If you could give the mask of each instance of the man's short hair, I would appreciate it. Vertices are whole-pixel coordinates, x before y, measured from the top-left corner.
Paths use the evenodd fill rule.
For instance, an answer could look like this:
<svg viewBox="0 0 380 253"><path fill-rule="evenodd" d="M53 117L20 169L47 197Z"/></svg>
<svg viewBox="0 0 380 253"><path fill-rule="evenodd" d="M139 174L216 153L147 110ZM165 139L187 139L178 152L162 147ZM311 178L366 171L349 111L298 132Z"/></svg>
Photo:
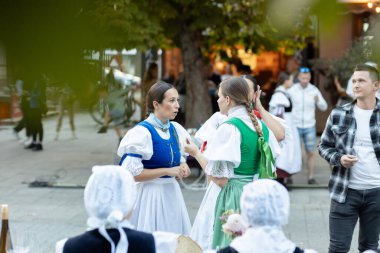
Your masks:
<svg viewBox="0 0 380 253"><path fill-rule="evenodd" d="M378 81L379 81L379 72L375 67L365 64L358 64L355 69L355 71L368 71L371 79L373 82Z"/></svg>

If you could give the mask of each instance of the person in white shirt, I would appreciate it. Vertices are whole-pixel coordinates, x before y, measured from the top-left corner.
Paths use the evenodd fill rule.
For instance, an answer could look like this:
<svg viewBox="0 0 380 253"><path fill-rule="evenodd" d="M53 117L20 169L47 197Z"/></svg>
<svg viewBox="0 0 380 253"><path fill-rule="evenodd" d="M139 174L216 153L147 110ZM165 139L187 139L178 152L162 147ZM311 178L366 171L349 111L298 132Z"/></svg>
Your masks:
<svg viewBox="0 0 380 253"><path fill-rule="evenodd" d="M306 163L308 171L308 184L317 184L317 182L314 178L315 160L314 152L316 148L316 125L315 112L316 106L323 111L327 110L328 105L318 89L310 83L311 77L310 69L306 67L301 67L299 71L299 83L296 83L287 91L291 98L293 107L292 112L292 116L293 124L297 127L300 139L303 141L306 152Z"/></svg>
<svg viewBox="0 0 380 253"><path fill-rule="evenodd" d="M380 121L380 100L376 98L376 93L379 89L379 73L376 68L363 64L358 64L352 76L353 90L356 99L352 102L333 109L329 117L318 148L321 156L332 165L332 174L330 178L329 186L331 201L329 219L330 240L329 253L349 252L354 229L358 220L360 224L359 228L358 251L363 252L367 250L376 250L378 246L380 227L380 133L379 129Z"/></svg>

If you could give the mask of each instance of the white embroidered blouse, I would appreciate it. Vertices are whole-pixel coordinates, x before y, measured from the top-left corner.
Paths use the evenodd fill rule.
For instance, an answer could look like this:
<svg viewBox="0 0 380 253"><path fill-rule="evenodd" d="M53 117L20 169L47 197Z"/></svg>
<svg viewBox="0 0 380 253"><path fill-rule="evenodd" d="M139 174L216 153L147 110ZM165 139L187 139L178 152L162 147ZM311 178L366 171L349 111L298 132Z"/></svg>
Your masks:
<svg viewBox="0 0 380 253"><path fill-rule="evenodd" d="M240 165L241 153L240 154L241 135L239 130L234 126L230 124L221 124L214 133L208 140L206 151L203 153L208 162L205 171L207 174L215 177L221 177L234 178L234 169ZM256 131L249 115L244 106L237 106L230 109L228 113L228 119L236 117L242 120L251 130ZM275 159L280 153L280 147L272 131L268 127L269 133L269 137L268 141ZM262 127L262 122L259 120L260 127Z"/></svg>
<svg viewBox="0 0 380 253"><path fill-rule="evenodd" d="M152 137L148 129L142 126L138 125L133 128L129 130L120 143L117 153L121 158L125 153L137 154L142 156L142 158L127 156L123 162L121 166L127 169L131 172L134 177L140 174L144 168L143 167L142 160L148 160L152 157L153 153L153 148ZM178 135L180 151L181 151L181 163L186 162L186 158L188 154L184 153L183 146L187 138L191 139L189 134L179 123L172 121L171 124L173 124ZM148 118L148 122L152 123L160 137L166 140L170 138L170 132L168 131L164 132L159 128Z"/></svg>

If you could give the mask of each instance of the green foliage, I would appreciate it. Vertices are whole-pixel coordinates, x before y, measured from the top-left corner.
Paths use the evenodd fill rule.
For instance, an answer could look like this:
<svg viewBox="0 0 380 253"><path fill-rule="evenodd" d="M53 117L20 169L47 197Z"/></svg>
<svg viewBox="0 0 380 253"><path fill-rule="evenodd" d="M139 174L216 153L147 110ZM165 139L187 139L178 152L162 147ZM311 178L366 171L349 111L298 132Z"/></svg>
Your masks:
<svg viewBox="0 0 380 253"><path fill-rule="evenodd" d="M313 62L313 68L317 71L326 77L325 89L333 86L333 78L337 77L343 87L346 86L347 83L352 74L354 69L357 64L366 62L367 61L373 60L373 56L371 52L375 45L372 42L363 40L364 39L359 39L353 43L353 46L348 49L342 56L338 58L324 59L318 59Z"/></svg>
<svg viewBox="0 0 380 253"><path fill-rule="evenodd" d="M136 4L128 0L36 0L32 1L26 0L16 0L12 1L2 1L0 9L0 39L6 47L8 68L12 76L16 78L34 78L42 73L48 74L61 82L66 81L73 83L83 83L85 79L97 79L99 74L95 73L100 71L99 67L89 66L84 60L84 55L92 51L100 51L105 48L122 49L138 48L145 49L150 47L163 39L161 27L143 11L142 13Z"/></svg>
<svg viewBox="0 0 380 253"><path fill-rule="evenodd" d="M271 49L275 48L276 44L271 35L274 30L266 16L266 8L265 1L261 0L252 1L242 0L176 0L164 1L156 0L150 1L148 6L143 2L136 0L136 3L142 11L146 12L160 24L163 29L165 35L172 46L180 46L179 38L184 26L188 26L195 33L201 34L200 40L201 46L206 51L213 50L215 46L221 47L228 47L238 45L236 44L244 45L247 50L249 49L255 52L263 48L267 49Z"/></svg>
<svg viewBox="0 0 380 253"><path fill-rule="evenodd" d="M223 52L225 48L240 45L253 52L263 50L273 50L283 47L289 54L303 47L306 38L313 37L316 27L315 17L319 16L320 25L334 24L337 9L335 1L327 0L203 0L152 0L148 1L134 0L19 0L12 1L2 1L0 11L0 21L1 37L7 48L9 66L24 72L51 72L56 76L76 80L85 70L83 56L85 51L100 50L105 48L126 49L134 48L145 49L153 47L181 47L180 37L184 32L193 33L194 42L205 54L215 51Z"/></svg>
<svg viewBox="0 0 380 253"><path fill-rule="evenodd" d="M97 0L92 2L83 11L82 16L89 21L89 30L95 39L91 45L94 49L105 48L124 49L122 48L130 49L135 48L146 49L155 45L157 40L159 41L163 39L161 27L146 12L140 11L139 7L133 1L125 0L116 0L112 1L106 0Z"/></svg>

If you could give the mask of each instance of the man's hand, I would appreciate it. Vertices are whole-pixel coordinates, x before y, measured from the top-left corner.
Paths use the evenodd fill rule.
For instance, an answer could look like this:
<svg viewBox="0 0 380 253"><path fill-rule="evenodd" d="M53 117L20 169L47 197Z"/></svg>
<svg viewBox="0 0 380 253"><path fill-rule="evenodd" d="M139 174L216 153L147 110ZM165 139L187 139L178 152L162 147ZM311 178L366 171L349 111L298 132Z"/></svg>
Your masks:
<svg viewBox="0 0 380 253"><path fill-rule="evenodd" d="M359 159L355 156L351 155L343 155L340 160L340 163L346 168L351 168L358 160Z"/></svg>

